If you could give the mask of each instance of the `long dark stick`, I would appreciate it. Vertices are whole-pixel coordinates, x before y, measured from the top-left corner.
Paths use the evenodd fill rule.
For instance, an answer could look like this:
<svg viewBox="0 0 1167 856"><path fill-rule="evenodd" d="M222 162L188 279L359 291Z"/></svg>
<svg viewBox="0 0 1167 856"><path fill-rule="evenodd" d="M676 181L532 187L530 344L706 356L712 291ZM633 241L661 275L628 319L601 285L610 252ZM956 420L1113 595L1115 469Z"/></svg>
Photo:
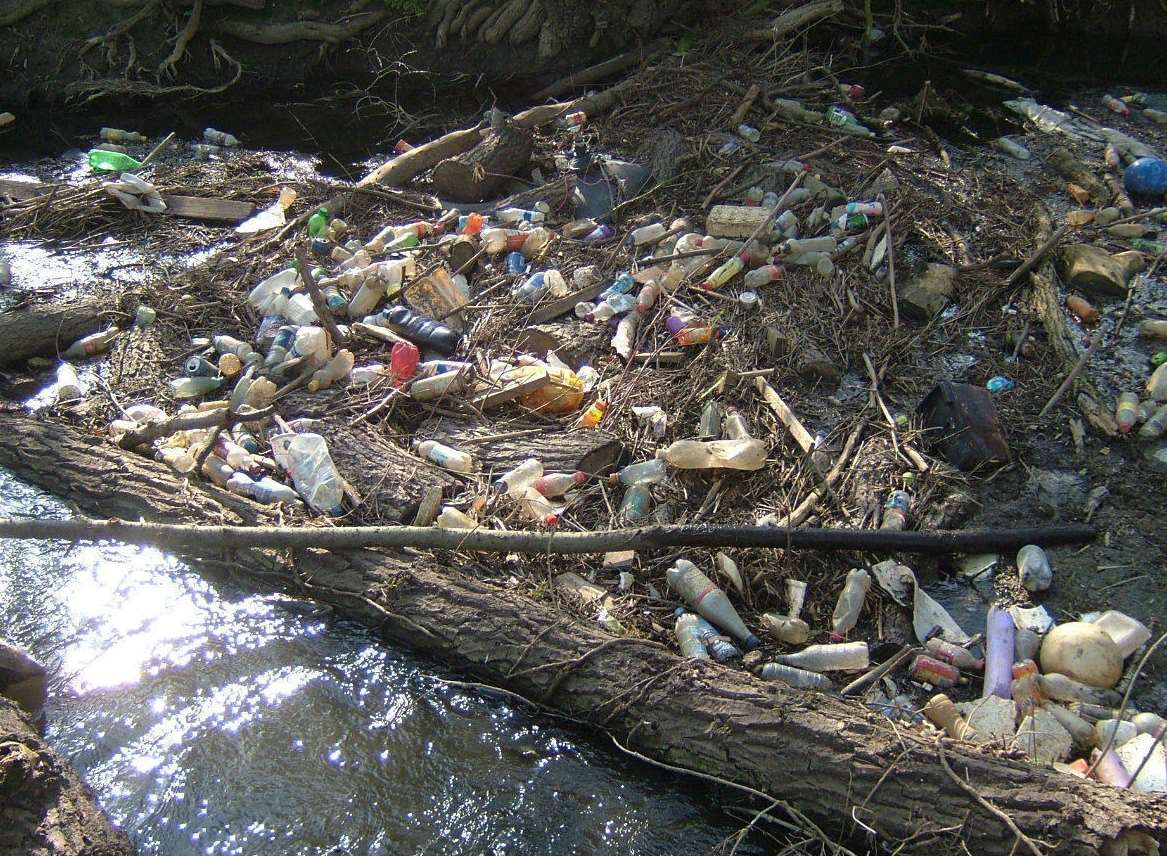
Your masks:
<svg viewBox="0 0 1167 856"><path fill-rule="evenodd" d="M67 520L0 519L0 538L78 541L106 540L153 546L243 549L254 548L316 548L338 550L372 547L409 547L492 552L549 553L596 553L627 549L723 546L943 554L969 552L1012 551L1030 543L1048 547L1089 542L1098 534L1095 527L1083 524L995 530L905 531L845 529L709 526L671 526L589 532L563 532L468 530L397 526L322 528L197 526L83 519Z"/></svg>

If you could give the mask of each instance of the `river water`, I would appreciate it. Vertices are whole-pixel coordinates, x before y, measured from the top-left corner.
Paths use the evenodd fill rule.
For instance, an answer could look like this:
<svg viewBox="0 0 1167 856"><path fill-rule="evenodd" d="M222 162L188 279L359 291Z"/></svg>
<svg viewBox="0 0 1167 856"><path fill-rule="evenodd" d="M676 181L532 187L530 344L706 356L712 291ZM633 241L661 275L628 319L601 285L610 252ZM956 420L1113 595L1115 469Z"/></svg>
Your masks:
<svg viewBox="0 0 1167 856"><path fill-rule="evenodd" d="M0 635L29 647L55 673L46 736L79 770L143 854L432 854L705 853L713 851L742 825L711 808L708 791L625 758L592 737L537 719L506 702L443 683L435 665L385 647L362 628L330 617L325 608L279 596L250 594L206 579L181 562L151 549L0 541ZM0 472L0 516L65 517L70 513L65 504Z"/></svg>

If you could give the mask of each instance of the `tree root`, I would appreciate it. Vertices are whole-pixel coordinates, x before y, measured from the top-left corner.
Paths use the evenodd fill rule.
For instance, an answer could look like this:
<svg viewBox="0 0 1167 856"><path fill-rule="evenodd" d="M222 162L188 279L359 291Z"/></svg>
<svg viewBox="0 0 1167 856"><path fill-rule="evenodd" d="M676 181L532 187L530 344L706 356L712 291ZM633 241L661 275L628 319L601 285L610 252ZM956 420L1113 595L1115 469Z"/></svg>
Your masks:
<svg viewBox="0 0 1167 856"><path fill-rule="evenodd" d="M260 25L229 19L213 23L213 30L220 34L263 45L281 45L301 41L318 41L334 45L349 39L386 18L389 13L385 10L376 10L357 16L345 24L334 24L306 21Z"/></svg>
<svg viewBox="0 0 1167 856"><path fill-rule="evenodd" d="M481 27L498 11L489 3L478 7L468 14L464 25L461 30L461 36L463 40L467 40L473 37L480 27Z"/></svg>
<svg viewBox="0 0 1167 856"><path fill-rule="evenodd" d="M444 0L443 7L443 14L436 30L435 41L436 46L440 49L444 49L448 43L448 34L456 13L465 8L465 5L458 0Z"/></svg>
<svg viewBox="0 0 1167 856"><path fill-rule="evenodd" d="M509 40L513 46L520 46L538 35L546 16L543 0L534 0L524 16L510 29Z"/></svg>
<svg viewBox="0 0 1167 856"><path fill-rule="evenodd" d="M106 97L139 96L149 98L159 98L175 95L190 97L222 93L238 82L242 75L243 67L212 39L211 48L216 67L218 67L221 59L234 68L234 73L231 79L216 87L202 87L191 84L168 86L162 86L146 82L126 79L108 79L76 82L66 87L66 94L70 97L86 96L82 103L88 103Z"/></svg>
<svg viewBox="0 0 1167 856"><path fill-rule="evenodd" d="M0 11L0 26L10 26L39 11L54 2L56 0L25 0Z"/></svg>
<svg viewBox="0 0 1167 856"><path fill-rule="evenodd" d="M203 0L195 0L189 19L176 38L175 46L169 55L159 65L157 70L160 77L174 78L177 64L187 52L187 47L198 31L200 25L203 6Z"/></svg>
<svg viewBox="0 0 1167 856"><path fill-rule="evenodd" d="M533 0L509 0L502 8L490 25L484 29L480 35L481 40L487 44L496 44L502 40L511 27L521 19L531 4Z"/></svg>
<svg viewBox="0 0 1167 856"><path fill-rule="evenodd" d="M151 15L159 5L159 0L147 0L138 11L120 23L111 28L104 36L95 36L88 39L83 43L78 55L82 58L92 49L102 45L106 46L106 58L108 63L112 65L115 55L114 42L123 35L129 37L129 32L139 23ZM131 57L137 55L131 38L130 45ZM127 65L127 71L132 62L131 58L131 63Z"/></svg>

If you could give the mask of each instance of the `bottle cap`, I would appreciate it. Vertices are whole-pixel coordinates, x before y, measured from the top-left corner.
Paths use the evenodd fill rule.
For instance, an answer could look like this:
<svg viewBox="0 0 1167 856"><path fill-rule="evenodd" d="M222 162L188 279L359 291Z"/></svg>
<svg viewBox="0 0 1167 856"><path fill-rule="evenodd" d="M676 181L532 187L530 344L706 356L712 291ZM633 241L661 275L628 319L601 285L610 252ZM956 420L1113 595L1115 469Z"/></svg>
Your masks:
<svg viewBox="0 0 1167 856"><path fill-rule="evenodd" d="M746 308L756 308L759 302L759 299L757 293L751 290L747 290L740 293L738 297L739 302Z"/></svg>

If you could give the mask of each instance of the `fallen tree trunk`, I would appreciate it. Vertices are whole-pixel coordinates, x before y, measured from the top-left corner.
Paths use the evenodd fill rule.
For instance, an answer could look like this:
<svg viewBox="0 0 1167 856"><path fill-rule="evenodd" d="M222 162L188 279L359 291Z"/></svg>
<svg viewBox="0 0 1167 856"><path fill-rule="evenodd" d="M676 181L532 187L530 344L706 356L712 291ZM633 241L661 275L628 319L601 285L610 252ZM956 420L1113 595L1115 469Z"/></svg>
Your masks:
<svg viewBox="0 0 1167 856"><path fill-rule="evenodd" d="M528 130L510 123L505 123L470 151L444 160L434 167L432 181L439 196L459 202L480 202L490 197L530 159L534 140Z"/></svg>
<svg viewBox="0 0 1167 856"><path fill-rule="evenodd" d="M6 366L36 356L56 356L76 340L103 327L103 314L108 305L92 298L70 302L33 305L0 313L0 342L4 343L0 351L0 366Z"/></svg>
<svg viewBox="0 0 1167 856"><path fill-rule="evenodd" d="M125 833L115 827L98 805L95 797L76 772L42 740L34 726L12 701L0 696L0 856L26 856L30 854L50 854L62 856L131 856L135 851Z"/></svg>
<svg viewBox="0 0 1167 856"><path fill-rule="evenodd" d="M437 139L414 148L374 169L358 183L358 187L373 185L392 187L401 185L446 159L469 151L481 142L483 132L480 127L450 132Z"/></svg>
<svg viewBox="0 0 1167 856"><path fill-rule="evenodd" d="M573 620L507 585L508 570L500 566L496 580L482 580L439 559L356 550L343 553L304 550L291 568L274 555L254 552L232 554L233 571L269 585L275 568L291 587L332 604L399 640L567 716L602 729L647 758L714 776L788 802L812 817L831 817L840 829L858 821L889 842L903 842L913 853L961 842L978 855L1015 853L1018 838L1001 819L965 790L966 782L998 812L1006 812L1022 833L1063 854L1092 854L1128 831L1142 831L1167 844L1167 801L1124 791L996 755L989 748L947 743L945 769L932 734L889 722L861 706L834 696L792 690L710 662L682 660L657 643L609 636L593 624ZM67 496L85 512L201 523L237 518L239 511L218 504L221 493L187 488L160 464L126 456L110 444L91 440L70 427L21 415L2 416L0 463L19 476Z"/></svg>

